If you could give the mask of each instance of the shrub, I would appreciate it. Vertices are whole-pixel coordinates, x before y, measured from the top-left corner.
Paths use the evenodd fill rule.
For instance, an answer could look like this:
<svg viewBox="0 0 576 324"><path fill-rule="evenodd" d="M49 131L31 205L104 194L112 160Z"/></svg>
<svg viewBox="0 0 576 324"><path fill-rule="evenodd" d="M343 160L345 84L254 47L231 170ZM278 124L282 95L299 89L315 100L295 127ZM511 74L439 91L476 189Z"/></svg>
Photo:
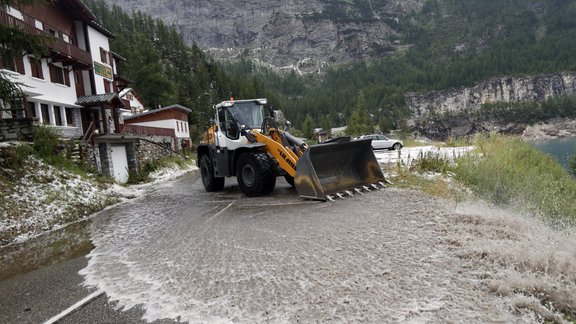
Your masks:
<svg viewBox="0 0 576 324"><path fill-rule="evenodd" d="M51 158L58 154L62 147L62 142L60 141L58 132L53 129L46 127L41 126L36 130L35 137L33 143L33 147L34 151L39 157L44 158Z"/></svg>
<svg viewBox="0 0 576 324"><path fill-rule="evenodd" d="M436 172L444 174L450 171L450 161L447 159L442 157L438 154L431 152L423 153L421 152L419 157L416 161L414 167L417 171L424 172Z"/></svg>
<svg viewBox="0 0 576 324"><path fill-rule="evenodd" d="M32 148L26 144L21 145L17 145L12 147L8 147L0 150L0 167L13 170L18 170L23 165L24 161L32 152Z"/></svg>
<svg viewBox="0 0 576 324"><path fill-rule="evenodd" d="M140 170L142 171L136 170L130 170L127 182L127 184L134 184L143 183L149 181L150 179L149 174L151 173L144 170Z"/></svg>

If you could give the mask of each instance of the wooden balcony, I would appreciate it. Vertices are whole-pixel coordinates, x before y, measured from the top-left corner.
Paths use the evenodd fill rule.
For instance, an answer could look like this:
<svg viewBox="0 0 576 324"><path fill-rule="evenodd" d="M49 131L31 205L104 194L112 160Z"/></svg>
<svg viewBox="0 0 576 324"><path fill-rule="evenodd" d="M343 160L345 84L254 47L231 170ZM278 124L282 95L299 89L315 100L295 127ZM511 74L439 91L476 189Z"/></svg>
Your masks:
<svg viewBox="0 0 576 324"><path fill-rule="evenodd" d="M84 69L92 67L92 61L91 54L70 43L65 42L63 39L57 38L45 31L37 28L33 25L9 15L6 11L0 10L0 24L15 28L18 28L29 34L45 37L47 41L45 45L50 49L50 55L54 62L61 62L66 66L72 66L75 68Z"/></svg>

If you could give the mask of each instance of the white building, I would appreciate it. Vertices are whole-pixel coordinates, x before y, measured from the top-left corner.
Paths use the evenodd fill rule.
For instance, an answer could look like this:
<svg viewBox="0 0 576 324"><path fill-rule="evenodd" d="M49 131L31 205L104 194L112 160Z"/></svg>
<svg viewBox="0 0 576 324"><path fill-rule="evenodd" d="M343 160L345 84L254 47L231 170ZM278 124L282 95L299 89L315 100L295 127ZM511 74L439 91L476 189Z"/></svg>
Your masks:
<svg viewBox="0 0 576 324"><path fill-rule="evenodd" d="M77 104L82 97L113 93L124 80L117 76L117 61L120 57L111 53L108 41L115 36L95 22L95 16L81 0L61 0L53 2L39 3L32 6L27 6L0 8L0 24L21 28L31 34L46 36L52 38L47 44L50 53L45 57L34 57L28 54L15 57L2 57L0 68L15 81L25 85L21 88L27 96L22 110L10 113L3 111L0 115L0 119L26 117L35 118L39 123L50 126L60 131L63 137L83 137L92 123L94 129L99 129L104 133L112 130L107 124L109 117L118 119L114 109L123 103L119 100L113 100L105 105L91 106L91 100L82 100L83 104Z"/></svg>
<svg viewBox="0 0 576 324"><path fill-rule="evenodd" d="M168 136L174 138L173 149L178 150L182 148L190 147L190 134L188 120L188 116L191 111L190 109L180 105L174 105L148 111L143 113L124 118L125 126L127 129L132 128L131 131L137 134L150 134Z"/></svg>
<svg viewBox="0 0 576 324"><path fill-rule="evenodd" d="M130 88L126 88L119 93L120 99L125 103L125 107L129 108L125 116L126 117L137 114L144 113L146 109L144 103L144 102L134 89Z"/></svg>

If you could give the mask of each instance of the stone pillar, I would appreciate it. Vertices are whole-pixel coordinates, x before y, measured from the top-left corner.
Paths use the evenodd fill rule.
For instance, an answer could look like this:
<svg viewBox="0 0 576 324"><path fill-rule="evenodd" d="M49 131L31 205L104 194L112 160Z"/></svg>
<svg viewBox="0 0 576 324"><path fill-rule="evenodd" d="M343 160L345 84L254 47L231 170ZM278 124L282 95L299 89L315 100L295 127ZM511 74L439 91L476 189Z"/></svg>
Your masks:
<svg viewBox="0 0 576 324"><path fill-rule="evenodd" d="M127 154L128 166L129 171L132 171L139 170L139 166L137 154L137 146L135 142L131 142L126 144L126 150Z"/></svg>
<svg viewBox="0 0 576 324"><path fill-rule="evenodd" d="M112 159L112 149L111 144L107 143L99 143L98 146L100 155L101 173L102 175L106 176L113 177L114 173Z"/></svg>

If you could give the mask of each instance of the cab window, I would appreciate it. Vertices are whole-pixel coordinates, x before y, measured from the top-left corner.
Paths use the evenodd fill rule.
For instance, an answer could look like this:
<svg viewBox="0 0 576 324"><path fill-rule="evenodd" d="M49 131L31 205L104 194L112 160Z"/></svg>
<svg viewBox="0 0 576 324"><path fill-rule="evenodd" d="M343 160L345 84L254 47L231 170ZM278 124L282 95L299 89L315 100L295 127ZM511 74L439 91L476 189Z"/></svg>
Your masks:
<svg viewBox="0 0 576 324"><path fill-rule="evenodd" d="M219 125L221 132L225 134L227 138L234 139L239 139L240 131L236 120L228 109L220 109L218 113Z"/></svg>

